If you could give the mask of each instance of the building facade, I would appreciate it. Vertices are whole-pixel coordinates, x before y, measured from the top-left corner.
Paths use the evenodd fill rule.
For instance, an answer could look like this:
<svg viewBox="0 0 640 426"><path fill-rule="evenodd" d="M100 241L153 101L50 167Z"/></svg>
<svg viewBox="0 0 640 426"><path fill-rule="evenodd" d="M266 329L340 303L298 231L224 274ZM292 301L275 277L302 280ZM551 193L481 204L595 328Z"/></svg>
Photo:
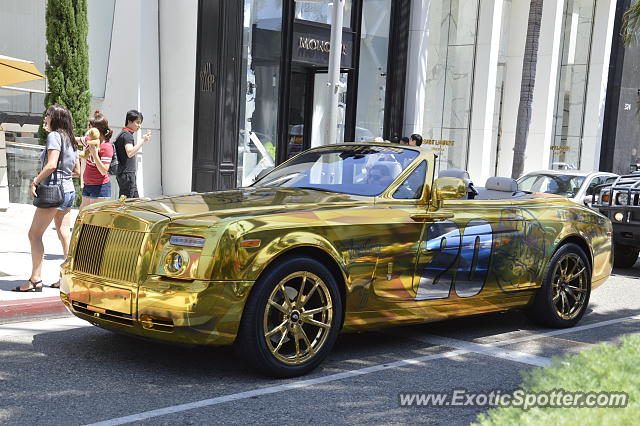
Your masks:
<svg viewBox="0 0 640 426"><path fill-rule="evenodd" d="M136 107L146 116L142 126L153 130L153 138L138 160L142 194L148 196L230 188L248 185L262 172L306 148L329 143L321 138L327 107L327 72L332 5L290 0L89 0L92 106L105 112L117 134L127 110ZM438 169L467 169L478 186L491 176L511 176L529 13L529 1L505 0L346 0L341 51L341 93L339 107L338 141L362 141L380 137L387 139L418 133L438 152ZM615 38L623 3L612 0L563 0L543 2L536 66L536 77L524 171L552 168L623 171L623 162L607 157L617 138L606 131L617 123L605 114L630 102L607 92L616 63ZM13 1L14 13L43 15L44 0ZM45 49L43 41L33 49ZM32 58L44 58L39 50Z"/></svg>

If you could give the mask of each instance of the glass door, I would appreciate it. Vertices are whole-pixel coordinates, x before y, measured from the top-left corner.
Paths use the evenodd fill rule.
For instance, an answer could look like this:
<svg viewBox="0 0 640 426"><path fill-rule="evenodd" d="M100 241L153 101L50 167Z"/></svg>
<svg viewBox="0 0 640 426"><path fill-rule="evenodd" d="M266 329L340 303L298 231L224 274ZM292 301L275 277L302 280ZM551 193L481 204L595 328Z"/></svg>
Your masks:
<svg viewBox="0 0 640 426"><path fill-rule="evenodd" d="M347 81L347 73L340 73L340 81L342 84L340 91L338 105L338 118L336 140L331 142L326 140L325 132L326 126L326 122L329 118L329 98L328 73L315 73L314 77L312 130L311 135L311 145L312 147L330 144L344 142L346 109Z"/></svg>

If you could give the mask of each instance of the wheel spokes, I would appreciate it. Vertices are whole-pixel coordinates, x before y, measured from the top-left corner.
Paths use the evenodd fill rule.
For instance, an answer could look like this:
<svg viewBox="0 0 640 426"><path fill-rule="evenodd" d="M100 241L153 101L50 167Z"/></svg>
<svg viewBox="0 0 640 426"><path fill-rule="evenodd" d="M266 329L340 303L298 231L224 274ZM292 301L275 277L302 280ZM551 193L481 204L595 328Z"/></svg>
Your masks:
<svg viewBox="0 0 640 426"><path fill-rule="evenodd" d="M578 287L576 286L567 285L565 286L575 292L584 293L586 293L586 290Z"/></svg>
<svg viewBox="0 0 640 426"><path fill-rule="evenodd" d="M314 354L315 352L309 339L305 332L303 327L299 325L298 324L298 329L302 338L304 341L310 354Z"/></svg>
<svg viewBox="0 0 640 426"><path fill-rule="evenodd" d="M302 317L302 321L305 323L319 327L324 329L328 329L332 326L330 324L326 324L309 317Z"/></svg>
<svg viewBox="0 0 640 426"><path fill-rule="evenodd" d="M275 308L282 313L286 315L290 314L290 310L288 310L283 306L269 299L268 304L271 306Z"/></svg>
<svg viewBox="0 0 640 426"><path fill-rule="evenodd" d="M265 333L265 337L268 338L269 338L279 331L280 331L284 328L286 328L287 322L288 322L286 318L285 320L269 332Z"/></svg>
<svg viewBox="0 0 640 426"><path fill-rule="evenodd" d="M332 329L333 306L331 293L326 283L317 276L308 271L299 271L291 274L282 279L273 289L266 303L264 314L264 334L269 351L279 361L289 365L301 365L317 354L325 343Z"/></svg>
<svg viewBox="0 0 640 426"><path fill-rule="evenodd" d="M307 277L306 275L303 275L298 293L296 299L298 306L302 306L303 298L303 294L306 281Z"/></svg>
<svg viewBox="0 0 640 426"><path fill-rule="evenodd" d="M314 315L318 313L325 312L333 308L332 307L331 305L327 305L329 306L324 306L317 308L309 310L305 310L303 313L303 317L309 317Z"/></svg>
<svg viewBox="0 0 640 426"><path fill-rule="evenodd" d="M303 297L302 303L300 306L300 307L304 307L311 297L314 292L316 291L319 286L319 284L320 283L316 282L307 295Z"/></svg>
<svg viewBox="0 0 640 426"><path fill-rule="evenodd" d="M287 335L286 329L285 327L285 332L283 332L279 342L278 341L278 345L274 348L274 352L277 353L279 352L285 340Z"/></svg>
<svg viewBox="0 0 640 426"><path fill-rule="evenodd" d="M585 266L584 268L583 266L581 270L576 273L572 273L566 280L567 283L571 282L576 279L580 277L586 270Z"/></svg>
<svg viewBox="0 0 640 426"><path fill-rule="evenodd" d="M288 309L291 310L293 309L292 305L287 292L285 288L283 283L280 283L279 288L278 286L279 289L283 294L284 299L285 303L286 304Z"/></svg>

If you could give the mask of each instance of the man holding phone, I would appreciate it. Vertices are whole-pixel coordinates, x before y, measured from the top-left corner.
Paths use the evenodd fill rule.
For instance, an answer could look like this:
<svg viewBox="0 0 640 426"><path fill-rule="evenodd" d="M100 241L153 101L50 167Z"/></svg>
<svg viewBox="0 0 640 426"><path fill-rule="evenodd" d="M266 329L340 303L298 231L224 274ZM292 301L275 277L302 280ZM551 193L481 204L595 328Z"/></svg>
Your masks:
<svg viewBox="0 0 640 426"><path fill-rule="evenodd" d="M118 161L118 171L116 177L119 187L119 196L125 195L128 198L135 198L139 197L136 178L137 165L135 156L139 151L151 138L151 130L147 130L143 136L140 143L136 144L134 135L141 127L143 116L138 110L129 110L126 115L126 125L116 139L114 144Z"/></svg>

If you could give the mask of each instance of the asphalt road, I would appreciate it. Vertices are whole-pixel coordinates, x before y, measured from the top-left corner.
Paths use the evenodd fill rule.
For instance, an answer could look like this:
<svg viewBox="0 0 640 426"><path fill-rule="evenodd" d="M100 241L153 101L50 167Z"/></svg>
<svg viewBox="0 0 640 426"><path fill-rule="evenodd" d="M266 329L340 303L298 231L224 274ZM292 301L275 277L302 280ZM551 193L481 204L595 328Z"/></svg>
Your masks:
<svg viewBox="0 0 640 426"><path fill-rule="evenodd" d="M462 387L470 391L515 390L521 382L520 372L550 364L552 356L581 351L601 342L616 342L624 334L640 332L640 262L632 270L616 270L609 281L592 293L589 310L576 328L557 331L535 327L518 312L488 315L429 324L342 335L328 359L312 374L292 380L271 380L258 376L238 359L231 349L174 347L116 335L71 317L0 325L0 423L23 425L123 424L133 422L139 424L360 424L364 423L407 424L470 424L485 407L400 407L399 392L451 391Z"/></svg>

